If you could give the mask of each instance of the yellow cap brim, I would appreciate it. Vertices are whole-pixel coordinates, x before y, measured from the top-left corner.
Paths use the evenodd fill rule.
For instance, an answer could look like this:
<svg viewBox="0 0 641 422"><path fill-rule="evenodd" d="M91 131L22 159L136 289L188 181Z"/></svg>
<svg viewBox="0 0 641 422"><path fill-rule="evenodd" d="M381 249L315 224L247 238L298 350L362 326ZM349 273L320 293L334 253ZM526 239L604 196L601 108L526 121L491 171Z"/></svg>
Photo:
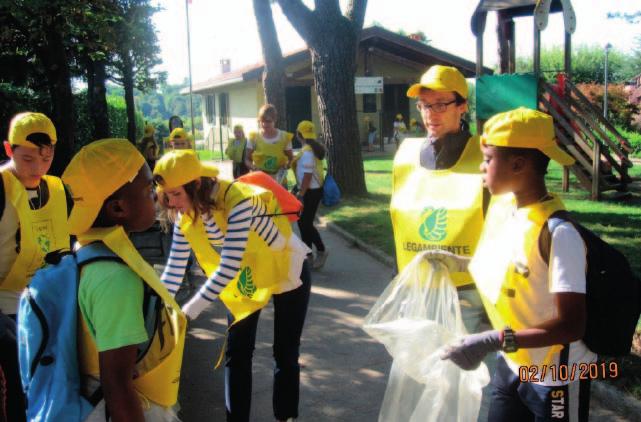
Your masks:
<svg viewBox="0 0 641 422"><path fill-rule="evenodd" d="M559 148L557 145L549 145L551 146L537 148L551 159L557 162L562 165L567 166L571 165L575 163L575 159L567 153Z"/></svg>
<svg viewBox="0 0 641 422"><path fill-rule="evenodd" d="M98 204L79 205L77 202L73 207L68 220L69 233L73 235L79 235L89 230L95 221L102 207L102 203Z"/></svg>
<svg viewBox="0 0 641 422"><path fill-rule="evenodd" d="M217 177L219 173L219 171L217 167L211 164L209 164L201 162L201 176L206 177Z"/></svg>
<svg viewBox="0 0 641 422"><path fill-rule="evenodd" d="M428 89L434 91L440 92L449 91L453 91L451 88L437 82L433 82L429 84L424 84L418 83L411 86L407 91L406 95L411 98L415 98L419 96L421 89Z"/></svg>

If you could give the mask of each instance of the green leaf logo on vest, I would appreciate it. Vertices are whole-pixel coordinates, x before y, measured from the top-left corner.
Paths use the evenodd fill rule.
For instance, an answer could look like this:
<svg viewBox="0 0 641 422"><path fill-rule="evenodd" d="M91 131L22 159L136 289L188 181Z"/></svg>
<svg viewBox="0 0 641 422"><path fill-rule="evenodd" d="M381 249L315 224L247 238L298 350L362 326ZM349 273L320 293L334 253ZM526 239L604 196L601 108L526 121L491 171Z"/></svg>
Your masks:
<svg viewBox="0 0 641 422"><path fill-rule="evenodd" d="M37 242L42 252L47 253L50 251L50 242L49 238L45 235L40 234L37 238Z"/></svg>
<svg viewBox="0 0 641 422"><path fill-rule="evenodd" d="M422 216L423 222L419 228L419 234L424 240L436 242L441 241L446 238L447 232L446 230L447 226L447 209L443 208L438 208L428 207L423 210Z"/></svg>
<svg viewBox="0 0 641 422"><path fill-rule="evenodd" d="M256 291L256 287L253 281L252 272L249 267L245 267L242 271L239 278L237 283L237 287L239 291L242 295L246 296L251 299Z"/></svg>
<svg viewBox="0 0 641 422"><path fill-rule="evenodd" d="M265 158L264 166L266 170L268 170L272 171L273 170L277 170L278 164L277 159L278 158L273 156L269 156Z"/></svg>

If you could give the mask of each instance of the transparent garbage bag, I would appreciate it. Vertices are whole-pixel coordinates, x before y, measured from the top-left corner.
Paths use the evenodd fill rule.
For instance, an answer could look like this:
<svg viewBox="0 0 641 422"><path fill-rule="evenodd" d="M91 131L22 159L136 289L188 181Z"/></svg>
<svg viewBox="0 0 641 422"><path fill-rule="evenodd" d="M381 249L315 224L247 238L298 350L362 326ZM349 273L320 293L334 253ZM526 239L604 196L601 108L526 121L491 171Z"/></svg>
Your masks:
<svg viewBox="0 0 641 422"><path fill-rule="evenodd" d="M363 329L371 336L384 345L393 358L393 362L379 417L379 422L468 422L477 420L481 403L482 389L489 381L489 372L484 362L474 371L464 371L448 360L441 360L442 347L466 334L461 315L456 289L451 281L447 267L437 260L427 260L424 253L416 256L392 281L379 298L365 319Z"/></svg>

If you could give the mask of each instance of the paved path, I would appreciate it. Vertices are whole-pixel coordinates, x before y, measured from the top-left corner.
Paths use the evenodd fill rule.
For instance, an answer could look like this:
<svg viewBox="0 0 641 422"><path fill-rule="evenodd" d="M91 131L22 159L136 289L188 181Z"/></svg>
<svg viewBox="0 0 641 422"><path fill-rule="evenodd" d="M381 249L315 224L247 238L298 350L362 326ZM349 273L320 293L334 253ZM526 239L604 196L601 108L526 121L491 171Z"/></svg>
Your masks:
<svg viewBox="0 0 641 422"><path fill-rule="evenodd" d="M385 389L391 359L382 346L375 342L360 329L361 321L393 275L390 268L379 263L360 250L351 247L342 238L323 229L322 235L331 254L323 271L313 273L313 289L302 344L301 400L299 421L319 422L324 421L376 422ZM223 344L226 325L224 308L220 303L214 303L191 327L188 334L183 367L181 391L182 417L185 422L223 421L225 417L224 404L223 369L214 370L214 363ZM254 375L252 405L252 422L273 421L271 400L273 361L271 356L273 313L271 305L262 312L254 357ZM626 420L594 403L591 420L601 422Z"/></svg>

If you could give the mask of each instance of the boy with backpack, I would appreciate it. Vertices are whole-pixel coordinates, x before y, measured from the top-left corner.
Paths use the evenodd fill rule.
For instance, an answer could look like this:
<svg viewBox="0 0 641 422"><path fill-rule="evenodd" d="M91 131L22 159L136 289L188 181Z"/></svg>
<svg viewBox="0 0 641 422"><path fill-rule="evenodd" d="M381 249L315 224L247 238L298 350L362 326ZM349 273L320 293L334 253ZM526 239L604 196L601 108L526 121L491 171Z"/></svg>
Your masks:
<svg viewBox="0 0 641 422"><path fill-rule="evenodd" d="M186 322L184 315L151 266L145 262L128 238L128 233L147 230L155 220L155 196L151 172L143 157L133 144L123 139L106 139L94 142L82 148L71 161L62 177L72 192L74 204L69 220L69 231L78 237L73 255L63 257L60 263L38 272L21 302L19 332L21 351L21 370L28 398L30 419L49 421L171 421L177 419L172 410L177 398ZM77 291L75 306L68 305L53 310L56 300L46 303L42 300L47 294L51 295L53 282L69 284L69 275L55 277L58 271L66 275L69 268L76 270L73 282L77 289L56 287L59 291L59 303L67 299L67 290ZM49 336L38 345L38 338L31 336L38 324L34 319L39 313L49 324ZM75 360L73 352L76 339L79 357ZM60 373L64 373L67 381L59 384ZM79 309L77 320L67 318ZM79 389L72 381L79 379ZM34 355L34 350L43 351Z"/></svg>
<svg viewBox="0 0 641 422"><path fill-rule="evenodd" d="M586 244L572 222L563 221L552 231L548 268L539 246L539 237L550 217L565 207L559 198L546 190L545 176L550 158L564 165L571 165L575 160L557 146L552 118L543 112L522 108L495 115L486 122L481 140L484 161L481 166L484 182L493 196L481 239L469 267L493 326L494 330L466 336L457 343L446 346L442 358L451 360L462 369L476 368L488 353L501 351L495 374L492 379L493 389L488 421L515 421L588 420L590 378L580 376L582 368L596 361L597 355L587 347L583 340L586 329ZM467 264L464 259L451 255L444 259L449 269L459 269Z"/></svg>
<svg viewBox="0 0 641 422"><path fill-rule="evenodd" d="M47 175L53 159L57 137L55 127L48 117L41 113L25 112L14 116L10 124L8 140L4 142L5 151L10 158L0 169L0 314L4 314L0 329L0 365L3 369L7 383L7 418L12 421L25 421L25 405L19 376L15 324L20 294L36 271L45 264L44 258L47 253L58 250L69 250L70 241L66 223L69 205L63 185L59 178Z"/></svg>

